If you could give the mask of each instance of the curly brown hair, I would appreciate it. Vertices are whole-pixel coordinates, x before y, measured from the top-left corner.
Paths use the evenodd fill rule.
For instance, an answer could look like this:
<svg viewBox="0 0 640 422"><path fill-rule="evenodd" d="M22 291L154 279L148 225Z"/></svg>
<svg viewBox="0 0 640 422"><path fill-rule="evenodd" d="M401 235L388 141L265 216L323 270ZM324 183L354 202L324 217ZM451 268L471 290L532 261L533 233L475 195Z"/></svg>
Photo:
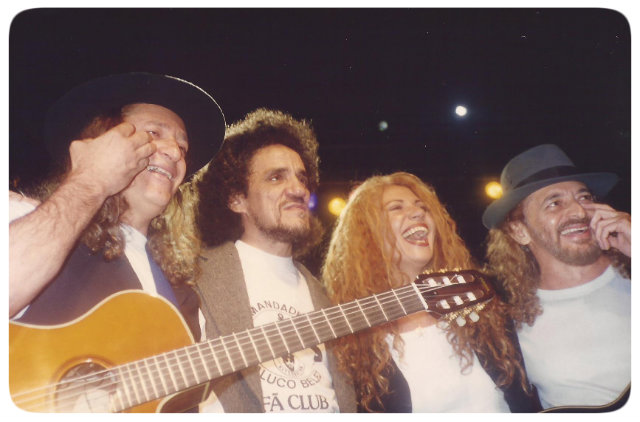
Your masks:
<svg viewBox="0 0 640 422"><path fill-rule="evenodd" d="M194 176L193 180L200 197L197 219L203 242L209 246L217 246L227 241L234 241L240 238L243 232L241 216L228 208L229 199L238 194L247 195L248 190L249 168L252 158L258 150L267 146L278 144L292 149L299 155L304 165L308 179L307 188L312 192L317 188L319 181L319 170L318 143L310 123L305 120L296 120L290 115L279 111L260 108L246 115L244 119L233 124L228 128L221 148L212 161ZM311 233L302 243L293 245L295 256L301 256L320 240L321 226L317 218L312 218Z"/></svg>
<svg viewBox="0 0 640 422"><path fill-rule="evenodd" d="M398 287L410 282L408 275L400 273L397 268L400 257L382 202L383 190L388 186L403 186L409 188L428 208L436 226L435 248L432 260L429 265L432 272L449 269L474 268L471 256L457 232L455 223L439 200L434 189L412 174L400 172L394 174L370 177L354 191L337 221L322 270L322 278L333 303L342 303ZM496 364L499 374L498 387L510 385L517 377L522 381L522 387L526 390L524 369L521 364L519 352L507 336L506 305L497 298L484 309L478 322L460 327L454 324L449 327L447 337L455 353L460 357L461 371L472 365L474 351L481 359L489 359ZM335 347L341 367L351 376L355 383L359 402L364 409L370 410L375 402L382 407L382 396L389 393L389 370L392 358L384 338L390 333L394 336L394 348L402 352L402 343L396 323L390 323L338 340ZM392 249L384 248L384 244L394 245Z"/></svg>
<svg viewBox="0 0 640 422"><path fill-rule="evenodd" d="M197 258L199 255L201 242L195 223L195 210L193 204L197 202L197 194L191 191L190 187L183 184L173 197L162 214L154 218L150 224L147 238L153 259L157 262L170 282L175 285L183 283L192 284L198 272ZM125 246L125 238L119 222L129 206L121 193L108 197L83 232L80 239L93 253L101 253L108 262L122 256ZM79 139L94 138L123 122L123 114L128 106L121 109L108 110L94 118L79 134ZM70 169L70 161L68 156L66 161L57 165L52 176L36 190L38 198L43 200L52 193L63 180Z"/></svg>

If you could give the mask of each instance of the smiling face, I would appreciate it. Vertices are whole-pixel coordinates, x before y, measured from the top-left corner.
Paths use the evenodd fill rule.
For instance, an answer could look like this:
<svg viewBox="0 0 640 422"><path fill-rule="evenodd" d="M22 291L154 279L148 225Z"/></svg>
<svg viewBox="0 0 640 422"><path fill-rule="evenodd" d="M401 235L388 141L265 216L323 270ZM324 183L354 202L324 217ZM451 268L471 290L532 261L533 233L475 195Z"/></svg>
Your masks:
<svg viewBox="0 0 640 422"><path fill-rule="evenodd" d="M308 206L310 193L307 187L307 179L305 167L299 155L293 150L278 143L261 148L255 152L249 164L248 188L246 195L237 195L231 199L229 206L233 211L241 214L244 232L241 238L245 242L271 253L284 256L291 254L291 245L308 234L310 229L310 214Z"/></svg>
<svg viewBox="0 0 640 422"><path fill-rule="evenodd" d="M566 264L580 266L592 264L600 257L601 251L590 229L589 225L592 215L584 209L582 205L593 203L593 198L586 186L582 182L570 181L555 184L545 187L529 195L523 203L524 222L516 222L514 239L521 244L528 246L537 259L542 265L549 260L556 260Z"/></svg>
<svg viewBox="0 0 640 422"><path fill-rule="evenodd" d="M137 175L122 193L130 206L123 220L145 234L150 220L163 212L184 178L186 171L185 156L189 146L186 129L181 118L169 109L158 105L150 104L133 104L125 108L123 114L124 121L131 123L136 127L136 131L144 131L150 134L158 150L150 157L148 167Z"/></svg>
<svg viewBox="0 0 640 422"><path fill-rule="evenodd" d="M436 227L431 214L424 203L406 186L392 185L385 188L382 198L384 212L386 213L396 246L401 256L399 267L401 271L413 278L429 267L434 255Z"/></svg>

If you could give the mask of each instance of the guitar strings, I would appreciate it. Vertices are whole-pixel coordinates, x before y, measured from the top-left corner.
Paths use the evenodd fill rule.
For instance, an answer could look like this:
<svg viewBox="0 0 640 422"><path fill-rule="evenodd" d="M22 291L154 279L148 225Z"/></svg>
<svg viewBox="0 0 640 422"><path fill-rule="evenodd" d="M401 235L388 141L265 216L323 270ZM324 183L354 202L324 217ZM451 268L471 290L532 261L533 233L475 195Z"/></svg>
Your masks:
<svg viewBox="0 0 640 422"><path fill-rule="evenodd" d="M216 338L211 340L211 342L218 341L220 344L218 348L217 352L225 351L225 348L228 355L228 349L224 343L224 337L229 338L233 335L229 336L225 336ZM192 360L194 355L193 350L190 351L186 349L192 349L196 348L201 345L202 344L189 346L183 349L187 354L186 358L190 361ZM325 309L325 313L328 309L330 311L334 311L334 313L338 313L338 308L343 307L346 305L354 305L354 301L349 303L335 306L331 308ZM144 384L143 376L141 374L130 377L130 379L134 380L135 384L139 386L141 379ZM416 293L411 286L406 286L403 288L397 289L396 293L397 292L401 292L401 290L411 290L407 293ZM376 296L380 296L379 297L384 295L389 297L390 300L396 302L395 297L391 297L392 292L385 292ZM345 316L349 316L360 312L360 308L356 310L345 313L341 309L341 313L345 314ZM428 288L422 285L418 285L419 288L424 291L432 290L436 290L441 287ZM290 334L295 332L295 326L293 326L294 330L284 331L280 332L284 336L290 335ZM321 311L314 311L313 314L317 314L312 317L316 317L323 319L326 317L324 315L320 316ZM180 367L185 364L180 362L181 357L177 356L174 360L177 360L177 366ZM67 380L66 383L68 384L76 382L84 377L75 378L76 379ZM106 374L112 373L115 368L111 368L103 371L102 372ZM99 373L93 373L85 377L90 377L95 378L96 375L99 375ZM372 298L365 298L360 302L364 302L364 300L369 300L373 304ZM230 356L231 359L238 359L238 353L234 356ZM420 298L417 298L415 294L412 295L416 299L415 302L420 302ZM61 395L61 392L66 392L62 389L58 391L58 395ZM298 318L307 314L302 314L293 318ZM236 337L233 339L242 346L242 343L238 342ZM249 336L245 335L245 339L251 340ZM249 342L245 342L244 345L245 346L249 344ZM238 349L241 355L243 350ZM131 365L131 363L122 365L123 366ZM197 349L196 352L197 354L201 354ZM116 381L111 384L118 384L118 382ZM376 320L373 325L379 323ZM374 307L378 306L370 306L369 309ZM168 365L166 369L171 369ZM311 319L311 313L308 318ZM387 299L386 303L388 304L389 302ZM75 387L76 389L83 387ZM270 325L277 325L275 324L267 324ZM271 326L272 331L276 331L272 328ZM167 394L162 394L161 397ZM286 321L280 321L281 323ZM271 355L270 358L274 358ZM65 391L68 393L71 391ZM302 342L300 343L304 346ZM171 353L170 351L166 353ZM268 360L267 358L263 360ZM171 392L166 393L170 394ZM383 320L383 322L385 321L387 320ZM222 371L223 373L226 371ZM314 343L317 344L317 342ZM404 298L406 297L401 297ZM385 302L380 302L383 303ZM363 308L366 309L368 308ZM195 370L194 373L195 375ZM135 389L134 392L135 394ZM147 401L149 400L144 400Z"/></svg>
<svg viewBox="0 0 640 422"><path fill-rule="evenodd" d="M228 349L224 344L224 337L226 337L228 338L232 336L225 336L221 338L213 339L211 340L212 342L218 340L222 347L219 347L217 352L223 351L225 348L228 355ZM334 311L334 314L338 312L337 308L343 307L346 305L353 305L354 302L352 302L345 304L336 306L336 307L331 308L327 309L330 310ZM139 385L139 380L145 381L141 379L144 377L140 374L132 377L130 377L130 379L134 379L136 384ZM280 331L283 336L291 335L290 334L297 331L295 326L293 326L294 330L286 331ZM186 347L185 350L187 355L186 357L190 362L193 358L193 351L188 351ZM355 313L360 313L360 309L356 309L358 310L350 311L351 312L345 314L345 316L353 315ZM391 292L386 292L379 295L378 296L386 295L387 296L392 300L396 298L391 298ZM179 367L183 365L184 364L179 361L182 357L176 356L176 360L178 360L177 364ZM74 379L67 381L67 384L75 382L82 378L82 377ZM109 369L104 371L103 371L106 375L107 374L112 372L114 368ZM99 373L93 373L89 375L86 377L91 377L95 378L96 375L99 375ZM321 312L315 311L317 312L313 312L320 318L325 318L324 315L320 317L319 313ZM373 303L373 300L370 298L365 298L365 299L361 301L364 302L364 300L369 300L369 302ZM238 354L234 355L236 356L230 356L231 359L238 359ZM195 348L199 345L192 345L187 348L191 349ZM237 337L233 337L240 346L242 346L242 343L237 341ZM429 289L425 289L425 286L418 286L423 290L431 290ZM409 288L414 294L412 287L408 286L404 286ZM58 394L61 395L61 392L64 392L64 390L59 390ZM415 301L416 302L420 302L420 301L417 297ZM249 344L249 342L245 342L244 345L245 346ZM251 341L250 336L246 336L244 337L250 339ZM238 349L238 350L242 355L242 350ZM196 349L196 353L200 354L201 353L197 350ZM375 321L373 325L378 323L378 321ZM302 316L303 315L295 317L293 318L298 318ZM301 342L301 345L304 346L304 342ZM117 384L117 381L112 383L113 384ZM435 287L437 288L433 288L433 289L437 289L440 287ZM309 315L309 319L311 319L311 315ZM126 364L122 366L129 365L131 364ZM343 310L340 312L344 314ZM167 394L163 394L159 396L162 396ZM377 307L375 306L371 306L370 308L373 307ZM284 322L285 321L280 321L280 323ZM402 289L398 289L399 292ZM414 297L415 299L415 295L411 295ZM263 360L260 356L260 360ZM270 356L271 359L274 356ZM83 388L81 387L75 387L78 388ZM276 331L274 330L272 328L272 331ZM264 360L268 360L269 359L264 359ZM387 320L383 320L381 321L385 321ZM317 342L313 343L317 344ZM196 375L196 379L197 381L197 377ZM146 392L145 395L147 395ZM363 308L366 309L368 308ZM305 315L307 314L302 314ZM314 316L315 319L315 314ZM272 324L267 324L270 325ZM170 353L172 352L167 352ZM195 375L195 370L194 373ZM144 388L144 383L143 386ZM135 389L134 392L135 394Z"/></svg>
<svg viewBox="0 0 640 422"><path fill-rule="evenodd" d="M276 357L272 352L271 347L266 331L270 330L275 337L281 336L285 345L287 336L294 338L304 347L295 351L307 348L296 326L306 322L313 330L313 325L321 321L329 328L344 332L349 324L348 318L354 315L363 315L370 309L381 309L380 318L372 321L365 320L370 327L405 316L404 312L385 319L384 306L394 304L397 312L403 305L412 306L418 305L424 310L421 299L412 284L346 303L296 316L289 319L270 323L249 329L243 332L223 336L136 361L123 364L49 385L38 387L11 396L16 404L34 401L50 396L43 406L54 402L59 403L75 399L86 388L86 384L93 382L97 378L107 378L112 380L100 388L108 389L123 384L115 370L133 366L136 373L128 376L130 387L136 398L128 397L128 402L135 401L132 406L123 406L121 410L180 391L174 379L167 380L165 384L174 384L172 392L163 382L164 392L159 395L154 387L151 396L146 392L144 376L137 364L142 362L148 379L152 381L160 376L162 382L162 371L175 372L177 366L182 374L184 365L189 365L189 372L193 372L196 383L187 387L194 386L233 371L243 369L256 363L270 360ZM208 374L207 367L213 368L215 363L218 373L199 382L198 371L193 362L195 360L204 362L203 369ZM259 360L248 365L242 349L250 346ZM439 290L446 286L429 286L422 284L414 284L421 293ZM219 361L215 360L215 355L223 353L229 358L229 368L220 368ZM314 336L330 340L334 338L333 332L329 336L328 331L321 334L314 330ZM264 342L268 347L257 347L252 334L259 338L265 338ZM211 350L212 357L205 358L201 349L206 346ZM438 301L450 296L461 296L458 294L438 295ZM160 367L156 362L163 356L166 367ZM57 399L51 396L52 387L56 387ZM140 384L144 393L144 400L139 399ZM284 330L279 326L289 324L293 329ZM243 361L236 369L233 362ZM309 346L323 343L314 340ZM170 365L167 359L177 361ZM263 359L264 353L269 357ZM129 395L125 390L122 394ZM148 365L151 359L155 361ZM352 309L345 309L348 305ZM155 371L148 367L155 367ZM405 301L412 298L411 302ZM231 341L230 347L226 346ZM126 386L121 389L126 390Z"/></svg>

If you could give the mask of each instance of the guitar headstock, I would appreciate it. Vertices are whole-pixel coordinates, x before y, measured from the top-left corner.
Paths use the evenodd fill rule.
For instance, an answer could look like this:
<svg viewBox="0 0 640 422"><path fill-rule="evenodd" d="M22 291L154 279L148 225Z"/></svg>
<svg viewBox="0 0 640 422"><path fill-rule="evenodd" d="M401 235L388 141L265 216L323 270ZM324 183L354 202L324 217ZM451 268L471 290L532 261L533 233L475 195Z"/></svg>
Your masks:
<svg viewBox="0 0 640 422"><path fill-rule="evenodd" d="M479 317L476 312L484 308L489 301L495 296L495 291L492 285L488 281L485 275L475 270L461 270L459 271L450 271L419 275L414 282L423 299L426 310L438 318L442 318L450 322L454 320L461 326L466 323L467 318L476 323Z"/></svg>

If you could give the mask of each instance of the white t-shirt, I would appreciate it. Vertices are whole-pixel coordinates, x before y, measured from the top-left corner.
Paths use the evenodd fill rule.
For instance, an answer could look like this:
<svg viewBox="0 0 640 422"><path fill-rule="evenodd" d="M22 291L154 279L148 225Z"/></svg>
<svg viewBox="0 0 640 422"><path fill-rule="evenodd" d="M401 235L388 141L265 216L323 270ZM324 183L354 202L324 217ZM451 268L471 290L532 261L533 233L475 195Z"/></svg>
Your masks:
<svg viewBox="0 0 640 422"><path fill-rule="evenodd" d="M462 373L460 359L446 338L446 332L435 324L427 327L422 327L399 334L405 343L402 358L393 347L393 335L387 335L386 340L392 357L409 385L413 413L426 412L510 412L503 393L484 370L474 353L473 365Z"/></svg>
<svg viewBox="0 0 640 422"><path fill-rule="evenodd" d="M324 344L293 353L289 356L260 364L259 371L262 387L265 412L338 412L339 410L328 367ZM306 280L295 266L292 258L275 256L237 240L235 245L239 253L248 293L254 325L257 326L309 312L314 310Z"/></svg>
<svg viewBox="0 0 640 422"><path fill-rule="evenodd" d="M543 311L532 327L525 325L519 333L519 337L527 371L530 380L537 388L544 408L572 405L580 406L603 405L614 401L630 382L631 370L631 327L630 319L631 309L631 281L622 277L610 266L600 276L588 283L567 289L537 291Z"/></svg>

